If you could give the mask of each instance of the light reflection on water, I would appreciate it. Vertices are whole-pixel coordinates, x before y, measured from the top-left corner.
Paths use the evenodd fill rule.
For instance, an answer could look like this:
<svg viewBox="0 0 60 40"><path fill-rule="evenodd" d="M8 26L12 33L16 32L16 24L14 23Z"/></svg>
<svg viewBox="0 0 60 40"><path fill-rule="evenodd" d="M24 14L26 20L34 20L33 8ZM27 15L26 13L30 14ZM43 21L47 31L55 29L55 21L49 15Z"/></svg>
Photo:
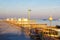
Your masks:
<svg viewBox="0 0 60 40"><path fill-rule="evenodd" d="M15 25L11 26L10 24L4 22L0 22L0 24L1 26L0 26L0 40L30 40L30 38L28 37L29 35L28 34L29 32L27 31L27 34L26 31L25 32L24 31L22 31L22 28L16 26L14 26ZM23 30L25 30L24 28ZM25 34L24 34L25 33Z"/></svg>
<svg viewBox="0 0 60 40"><path fill-rule="evenodd" d="M17 28L16 26L12 26L3 22L2 25L1 25L2 27L0 27L0 31L2 31L0 33L3 32L4 34L3 35L0 35L0 40L30 40L30 37L29 37L30 31L29 28L21 28L19 27ZM39 23L47 23L48 25L49 21L43 21L42 20L41 21L39 20ZM58 22L57 21L53 21L54 24L56 22L57 25L59 23L60 24L60 21ZM5 24L3 25L3 24ZM6 33L6 34L5 34Z"/></svg>
<svg viewBox="0 0 60 40"><path fill-rule="evenodd" d="M21 30L19 35L18 31L16 35L16 33L12 33L11 31L11 33L7 33L7 32L3 34L0 34L0 40L30 40L29 33L29 31L25 30L26 31L22 30L24 31ZM8 30L7 29L7 31L8 31Z"/></svg>

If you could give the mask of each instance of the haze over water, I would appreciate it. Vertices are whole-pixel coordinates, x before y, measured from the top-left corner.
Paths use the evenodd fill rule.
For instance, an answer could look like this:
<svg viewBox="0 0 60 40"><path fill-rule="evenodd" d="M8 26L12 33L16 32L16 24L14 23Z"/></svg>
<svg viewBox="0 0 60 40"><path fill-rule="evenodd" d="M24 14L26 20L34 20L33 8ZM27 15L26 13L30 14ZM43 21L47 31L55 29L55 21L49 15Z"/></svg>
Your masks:
<svg viewBox="0 0 60 40"><path fill-rule="evenodd" d="M48 20L37 20L35 21L39 24L48 24L46 25L50 26L50 21ZM52 20L52 26L60 25L60 20Z"/></svg>
<svg viewBox="0 0 60 40"><path fill-rule="evenodd" d="M12 18L10 17L16 18L14 17L19 18L17 17L23 18L23 17L27 18L27 14L28 16L27 11L29 9L31 9L32 10L30 15L31 17L31 19L35 19L38 18L39 19L48 18L50 15L53 16L54 19L60 18L60 10L59 12L60 8L60 0L0 0L0 18L8 18L6 17Z"/></svg>

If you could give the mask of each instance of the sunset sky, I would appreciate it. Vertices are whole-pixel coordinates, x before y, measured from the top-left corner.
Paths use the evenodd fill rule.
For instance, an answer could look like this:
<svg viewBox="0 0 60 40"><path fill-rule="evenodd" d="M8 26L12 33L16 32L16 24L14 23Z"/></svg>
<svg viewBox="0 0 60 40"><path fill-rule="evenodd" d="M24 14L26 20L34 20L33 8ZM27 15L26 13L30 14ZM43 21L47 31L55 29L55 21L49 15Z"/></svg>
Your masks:
<svg viewBox="0 0 60 40"><path fill-rule="evenodd" d="M16 16L16 18L21 17L19 18L24 18L25 17L26 19L28 14L26 13L28 13L28 9L31 9L31 15L30 15L32 20L34 18L40 18L38 19L44 18L48 18L49 16L53 16L53 18L60 18L60 0L0 0L0 18L9 18L7 17L11 18L11 17L15 18Z"/></svg>

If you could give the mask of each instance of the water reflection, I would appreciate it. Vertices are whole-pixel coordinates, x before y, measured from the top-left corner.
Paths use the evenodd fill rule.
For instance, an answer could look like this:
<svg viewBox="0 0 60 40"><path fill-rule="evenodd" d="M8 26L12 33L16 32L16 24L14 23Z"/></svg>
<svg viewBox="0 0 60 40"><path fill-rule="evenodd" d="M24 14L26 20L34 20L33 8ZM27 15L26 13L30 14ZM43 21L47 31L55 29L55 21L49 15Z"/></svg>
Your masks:
<svg viewBox="0 0 60 40"><path fill-rule="evenodd" d="M3 22L3 23L0 24L1 26L0 29L0 40L30 40L29 36L28 38L29 34L29 31L26 31L26 28L21 28L16 26L12 26L9 24L7 24ZM5 25L3 25L3 24L4 24ZM28 30L28 29L27 28L27 30ZM24 30L25 30L25 31L24 32ZM2 24L2 25L1 25L1 24Z"/></svg>

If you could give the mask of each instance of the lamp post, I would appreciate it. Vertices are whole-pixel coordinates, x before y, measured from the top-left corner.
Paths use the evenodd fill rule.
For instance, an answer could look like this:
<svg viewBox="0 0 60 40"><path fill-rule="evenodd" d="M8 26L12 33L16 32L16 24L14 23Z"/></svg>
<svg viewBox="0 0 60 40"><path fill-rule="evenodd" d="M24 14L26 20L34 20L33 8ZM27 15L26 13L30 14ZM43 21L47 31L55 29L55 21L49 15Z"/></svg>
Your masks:
<svg viewBox="0 0 60 40"><path fill-rule="evenodd" d="M30 26L30 19L31 9L28 9L28 19L29 29L33 28L31 27Z"/></svg>
<svg viewBox="0 0 60 40"><path fill-rule="evenodd" d="M52 17L51 15L49 18L50 23L50 27L51 26L53 18Z"/></svg>
<svg viewBox="0 0 60 40"><path fill-rule="evenodd" d="M28 9L28 20L30 20L30 17L31 9Z"/></svg>

